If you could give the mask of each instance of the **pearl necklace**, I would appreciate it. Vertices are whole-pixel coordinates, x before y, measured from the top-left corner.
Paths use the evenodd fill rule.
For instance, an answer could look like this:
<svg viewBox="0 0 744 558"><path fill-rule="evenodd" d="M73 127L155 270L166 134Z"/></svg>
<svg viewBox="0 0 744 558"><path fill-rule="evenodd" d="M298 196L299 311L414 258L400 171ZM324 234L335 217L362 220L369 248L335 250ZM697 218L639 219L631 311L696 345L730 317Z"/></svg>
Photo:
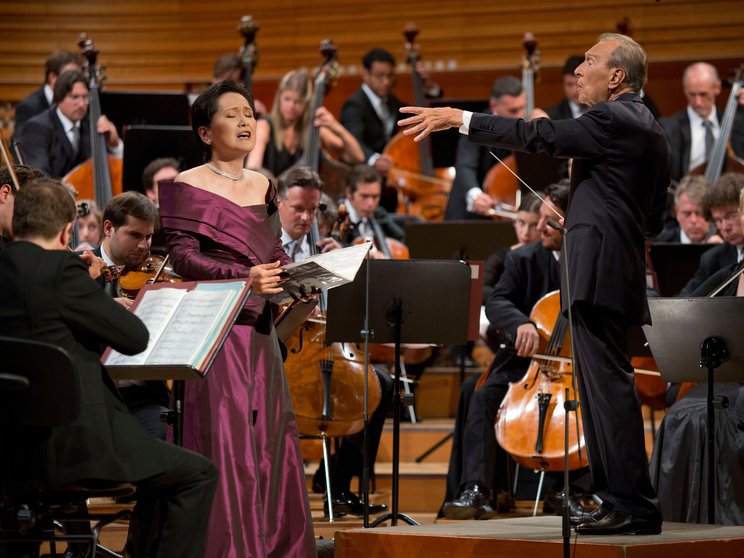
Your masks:
<svg viewBox="0 0 744 558"><path fill-rule="evenodd" d="M245 176L244 171L239 175L233 175L216 167L210 163L206 163L205 165L208 169L217 174L233 181L237 181L242 180Z"/></svg>

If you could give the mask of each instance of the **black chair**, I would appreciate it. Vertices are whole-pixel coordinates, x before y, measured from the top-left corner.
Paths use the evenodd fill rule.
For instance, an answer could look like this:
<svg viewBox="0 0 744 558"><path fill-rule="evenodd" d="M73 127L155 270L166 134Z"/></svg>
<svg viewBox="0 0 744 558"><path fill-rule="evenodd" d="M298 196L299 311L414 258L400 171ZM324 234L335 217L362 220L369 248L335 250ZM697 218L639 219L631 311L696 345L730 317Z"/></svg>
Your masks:
<svg viewBox="0 0 744 558"><path fill-rule="evenodd" d="M131 516L131 511L125 510L110 514L88 514L86 502L90 497L130 495L134 490L133 485L101 482L43 489L22 488L13 476L13 471L17 471L18 463L10 464L27 436L44 436L53 428L69 424L78 417L80 410L79 376L69 353L59 347L41 342L0 336L0 461L0 556L4 544L10 543L35 557L41 542L49 541L51 556L59 556L56 551L56 542L79 543L80 547L86 548L85 556L103 556L116 557L120 555L98 545L98 536L101 528L110 523ZM10 547L6 546L6 552L11 555ZM91 528L91 521L98 522Z"/></svg>

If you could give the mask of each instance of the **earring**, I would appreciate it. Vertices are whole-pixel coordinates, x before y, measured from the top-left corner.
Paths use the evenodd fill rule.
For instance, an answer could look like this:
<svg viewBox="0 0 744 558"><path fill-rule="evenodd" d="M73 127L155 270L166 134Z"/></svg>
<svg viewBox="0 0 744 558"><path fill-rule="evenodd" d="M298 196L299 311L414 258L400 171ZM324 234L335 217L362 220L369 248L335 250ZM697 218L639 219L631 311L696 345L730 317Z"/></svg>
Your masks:
<svg viewBox="0 0 744 558"><path fill-rule="evenodd" d="M207 138L205 141L206 144L209 145L213 142L212 141L210 138Z"/></svg>

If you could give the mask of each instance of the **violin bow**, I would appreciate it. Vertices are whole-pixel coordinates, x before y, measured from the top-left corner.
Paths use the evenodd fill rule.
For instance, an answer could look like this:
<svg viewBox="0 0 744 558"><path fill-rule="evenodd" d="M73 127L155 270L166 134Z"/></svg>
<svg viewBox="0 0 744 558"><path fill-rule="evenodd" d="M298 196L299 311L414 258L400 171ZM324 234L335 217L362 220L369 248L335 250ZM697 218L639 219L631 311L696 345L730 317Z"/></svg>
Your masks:
<svg viewBox="0 0 744 558"><path fill-rule="evenodd" d="M6 145L5 140L1 135L0 137L0 149L2 152L2 159L5 163L8 169L15 192L18 192L20 189L20 184L16 173L14 167L13 163L10 157L10 153Z"/></svg>

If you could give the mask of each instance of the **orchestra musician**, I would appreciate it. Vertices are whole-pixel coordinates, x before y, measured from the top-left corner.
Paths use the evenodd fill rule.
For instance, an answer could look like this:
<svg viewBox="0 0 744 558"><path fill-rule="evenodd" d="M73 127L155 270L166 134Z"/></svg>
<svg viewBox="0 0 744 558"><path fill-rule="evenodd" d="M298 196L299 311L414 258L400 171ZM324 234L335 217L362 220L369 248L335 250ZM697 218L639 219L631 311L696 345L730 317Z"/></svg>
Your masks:
<svg viewBox="0 0 744 558"><path fill-rule="evenodd" d="M247 556L315 557L316 552L297 429L270 304L256 293L280 294L281 266L292 261L281 247L275 189L264 175L243 168L244 157L250 153L256 142L256 124L251 96L244 86L228 79L210 86L196 99L191 110L192 128L208 163L179 173L174 182L159 183L161 217L174 270L186 280L242 279L250 282L253 292L212 363L210 373L201 381L186 382L184 428L184 446L211 457L221 473L209 526L205 556L212 558L241 558Z"/></svg>
<svg viewBox="0 0 744 558"><path fill-rule="evenodd" d="M125 354L135 354L147 348L148 331L139 319L106 296L89 276L88 270L79 257L66 250L76 213L75 204L67 189L57 180L42 178L26 183L16 195L13 219L14 242L0 254L0 335L51 343L66 350L74 361L79 379L80 413L70 424L53 427L41 437L31 432L16 433L13 452L3 448L5 465L11 467L14 488L53 489L91 480L136 483L138 496L125 550L126 555L201 558L207 520L217 480L217 472L213 464L203 457L156 439L147 433L127 410L106 370L100 365L98 347L105 344ZM9 548L8 556L16 556Z"/></svg>
<svg viewBox="0 0 744 558"><path fill-rule="evenodd" d="M397 133L398 110L404 104L392 93L395 83L395 59L391 53L381 48L373 48L362 57L362 85L342 106L340 117L341 124L357 139L364 153L363 158L360 162L365 162L376 169L385 178L394 164L390 157L382 154L386 144ZM422 78L425 95L429 98L441 97L441 89L431 78L430 74L424 63L419 61L415 69Z"/></svg>
<svg viewBox="0 0 744 558"><path fill-rule="evenodd" d="M567 284L563 285L564 310L571 310L570 322L574 345L574 372L578 374L584 433L594 487L603 505L578 521L577 534L660 534L662 522L654 490L649 479L642 414L633 387L633 368L624 350L628 326L650 322L646 297L644 239L646 230L658 234L670 179L669 147L663 131L638 94L646 83L647 56L635 40L620 34L603 34L585 56L585 60L576 70L581 102L592 107L578 119L555 121L540 117L529 122L490 115L480 115L449 108L404 107L401 112L412 115L398 122L418 141L435 131L456 127L476 142L573 159L570 200L565 221L567 240ZM520 343L531 341L517 339L517 350L524 350Z"/></svg>
<svg viewBox="0 0 744 558"><path fill-rule="evenodd" d="M682 80L683 90L688 102L686 109L667 117L659 120L666 134L671 148L672 164L672 180L679 180L692 170L706 163L711 149L720 132L720 115L716 108L716 100L721 91L721 82L717 70L713 65L703 62L697 62L688 66L684 71ZM731 144L738 157L744 157L744 118L735 118L730 140ZM744 104L744 96L739 96L740 104Z"/></svg>
<svg viewBox="0 0 744 558"><path fill-rule="evenodd" d="M689 296L702 284L720 269L738 262L744 258L744 235L739 224L739 199L740 193L744 187L744 175L736 173L725 173L716 182L709 187L703 199L703 206L706 217L713 222L723 242L707 251L701 256L699 266L695 274L680 292L680 296Z"/></svg>
<svg viewBox="0 0 744 558"><path fill-rule="evenodd" d="M577 83L578 79L575 74L575 70L583 61L583 56L578 55L574 55L567 58L562 69L562 85L565 97L555 105L548 107L545 111L550 118L554 120L577 118L586 111L588 107L579 101L579 91Z"/></svg>
<svg viewBox="0 0 744 558"><path fill-rule="evenodd" d="M380 204L380 199L382 191L382 178L375 168L365 164L361 164L354 167L348 179L344 203L349 214L349 226L341 242L348 245L358 238L374 239L377 249L371 253L371 257L385 259L384 250L379 243L385 242L388 237L400 241L404 239L404 230L394 221L392 217Z"/></svg>
<svg viewBox="0 0 744 558"><path fill-rule="evenodd" d="M79 71L69 71L60 75L55 83L54 89L53 106L29 120L24 127L20 136L24 151L25 163L55 178L61 178L75 167L91 157L91 138L88 132L87 116L89 101L89 84L83 73ZM116 127L105 115L101 115L97 123L97 133L106 135L109 152L116 157L121 159L123 152L123 143L120 139Z"/></svg>
<svg viewBox="0 0 744 558"><path fill-rule="evenodd" d="M722 238L714 234L714 229L709 221L705 216L703 209L703 200L710 186L706 178L699 175L689 175L682 178L675 189L673 200L673 211L676 223L666 225L660 234L656 236L656 241L686 244L721 243Z"/></svg>
<svg viewBox="0 0 744 558"><path fill-rule="evenodd" d="M92 251L94 255L100 257L111 268L126 268L137 271L148 256L154 232L159 227L159 215L157 209L146 196L134 191L127 191L112 198L104 209L103 218L103 243ZM170 396L164 381L158 380L118 380L117 385L122 397L130 411L150 434L162 440L167 438L167 424L161 420L161 414L169 410ZM97 282L109 296L126 308L131 308L133 300L122 296L118 279L107 280L101 276Z"/></svg>
<svg viewBox="0 0 744 558"><path fill-rule="evenodd" d="M256 146L248 157L248 168L265 168L277 176L293 165L299 162L308 143L310 132L313 126L319 127L320 146L340 160L351 165L364 161L364 155L355 137L323 106L318 107L314 115L310 115L313 92L312 82L306 70L295 70L285 74L280 82L275 95L271 113L258 120L256 132Z"/></svg>
<svg viewBox="0 0 744 558"><path fill-rule="evenodd" d="M321 178L307 167L294 167L284 172L278 179L278 208L282 229L282 244L285 251L296 261L303 261L309 254L308 235L319 208L322 186ZM349 514L360 516L364 514L363 502L350 489L353 476L361 476L363 465L363 446L364 432L342 438L334 455L331 480L333 513L334 517ZM393 382L389 374L375 369L381 388L381 401L370 417L368 425L369 460L371 469L375 460L389 404L392 398ZM338 249L342 246L332 237L318 239L317 249L322 252ZM313 491L325 492L322 462L313 479ZM380 513L386 509L385 504L369 504L369 514Z"/></svg>
<svg viewBox="0 0 744 558"><path fill-rule="evenodd" d="M440 514L450 519L490 519L500 512L509 511L512 505L508 480L507 457L496 441L494 426L497 412L511 382L521 380L530 364L530 357L538 351L538 333L529 316L534 305L546 294L560 287L560 272L558 259L561 248L561 234L546 223L555 216L554 210L563 215L568 202L568 183L548 185L544 203L540 205L537 229L539 240L522 246L506 253L503 273L486 300L486 312L489 322L519 351L503 350L497 352L484 385L476 390L477 375L463 382L457 414L447 481L447 492ZM572 513L579 512L578 503L572 503Z"/></svg>
<svg viewBox="0 0 744 558"><path fill-rule="evenodd" d="M71 70L80 71L82 67L80 55L64 50L55 50L47 57L44 68L45 76L44 85L27 96L16 106L15 111L14 139L18 139L21 135L23 128L28 120L51 107L54 93L54 88L57 78L63 73Z"/></svg>
<svg viewBox="0 0 744 558"><path fill-rule="evenodd" d="M7 244L12 240L13 236L12 222L16 190L14 181L8 167L0 167L0 251L4 250ZM19 187L23 187L25 183L44 176L42 172L23 165L13 165L15 177L18 181Z"/></svg>
<svg viewBox="0 0 744 558"><path fill-rule="evenodd" d="M148 198L156 207L159 205L158 198L158 182L172 180L177 176L180 171L180 165L179 161L171 157L156 158L146 165L142 174L142 185L145 194Z"/></svg>
<svg viewBox="0 0 744 558"><path fill-rule="evenodd" d="M445 212L445 220L470 219L492 219L489 214L500 202L483 190L483 182L488 172L498 161L489 153L492 149L486 146L470 143L464 135L458 141L456 160L456 172ZM506 117L521 118L525 113L526 96L521 81L512 76L504 76L495 80L492 87L487 114L493 114ZM497 149L493 152L502 159L509 155L510 150Z"/></svg>

